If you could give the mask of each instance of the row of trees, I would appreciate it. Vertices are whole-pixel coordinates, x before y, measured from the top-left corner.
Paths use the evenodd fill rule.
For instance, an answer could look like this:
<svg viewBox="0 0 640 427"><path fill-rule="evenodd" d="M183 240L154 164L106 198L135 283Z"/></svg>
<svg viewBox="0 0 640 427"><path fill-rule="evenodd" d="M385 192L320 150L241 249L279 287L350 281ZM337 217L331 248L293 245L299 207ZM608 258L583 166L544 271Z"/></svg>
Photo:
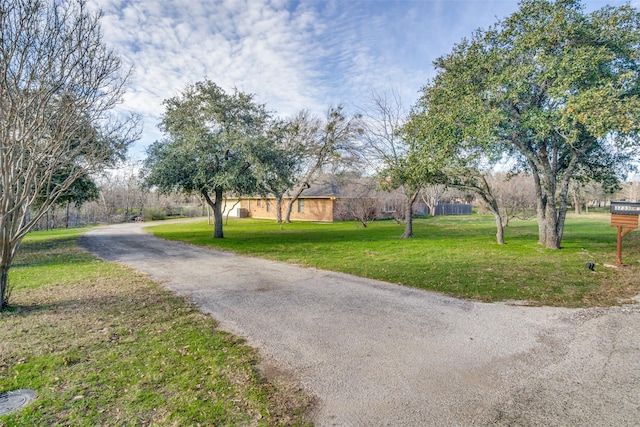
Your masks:
<svg viewBox="0 0 640 427"><path fill-rule="evenodd" d="M376 173L380 189L400 189L404 197L405 226L404 237L412 237L412 206L426 186L441 185L476 194L495 216L498 243L504 243L503 230L510 214L500 207L502 197L490 180L496 164L511 165L511 175L526 173L533 178L540 244L553 249L560 248L570 196L591 181L613 190L637 158L640 105L640 16L631 6L607 7L588 14L579 0L524 0L515 14L453 47L452 52L435 61L437 76L423 88L422 96L408 115L396 95L372 95L372 103L356 116L347 117L341 107L330 108L326 117L319 118L303 112L288 120L275 119L249 95L238 91L228 94L212 82L204 81L188 87L182 95L167 100L161 128L167 137L151 146L145 166L145 181L163 191L196 192L214 209L215 237L223 237L221 203L225 194L274 194L280 221L283 195L288 191L294 195L288 208L321 170L359 161L360 168Z"/></svg>
<svg viewBox="0 0 640 427"><path fill-rule="evenodd" d="M256 103L253 95L236 90L229 94L211 81L202 81L190 86L179 96L166 100L161 126L165 139L156 142L148 148L143 175L146 184L166 193L179 192L199 195L213 209L215 238L223 238L223 204L227 195L274 195L277 201L278 221L282 221L283 199L287 191L294 192L287 207L284 220L288 221L294 202L315 177L330 165L345 164L354 138L360 131L355 117L348 118L340 106L329 109L325 118L316 117L304 111L286 121L272 116L263 105Z"/></svg>
<svg viewBox="0 0 640 427"><path fill-rule="evenodd" d="M486 30L478 30L471 39L462 41L448 54L435 61L437 75L424 89L403 130L403 135L410 147L406 156L411 183L413 170L442 172L446 185L472 190L485 202L495 216L499 243L503 242L501 227L503 222L495 193L487 179L487 173L494 165L508 161L514 174L527 172L534 180L540 244L553 249L560 248L572 183L597 182L613 189L638 158L640 119L640 14L630 6L606 7L588 14L579 0L524 0L516 13Z"/></svg>
<svg viewBox="0 0 640 427"><path fill-rule="evenodd" d="M411 209L420 194L437 185L475 193L495 216L498 242L503 243L504 210L490 174L497 164L511 165L511 175L530 174L534 184L540 244L555 249L560 247L572 186L595 182L613 189L638 157L640 118L640 14L630 6L606 7L587 14L580 0L522 0L518 12L454 46L453 51L435 61L437 76L422 89L422 96L407 114L396 96L372 95L372 105L350 117L341 106L331 108L321 118L304 111L286 120L276 117L250 95L234 89L230 94L209 80L190 85L178 96L166 100L161 126L165 138L149 147L143 173L146 184L165 192L197 194L214 210L214 237L223 237L222 204L225 195L276 195L280 214L285 193L293 194L281 220L286 221L297 196L323 171L335 172L358 165L359 170L375 174L380 189L401 189L404 198L405 238L413 235ZM23 238L55 205L84 201L96 192L91 175L123 158L128 147L138 136L137 118L112 113L122 98L128 74L117 56L103 45L98 14L88 13L85 1L0 0L0 309L4 305L9 268Z"/></svg>
<svg viewBox="0 0 640 427"><path fill-rule="evenodd" d="M93 177L91 183L95 191L84 193L84 200L63 198L53 207L34 226L33 230L48 230L58 228L71 228L102 224L110 224L138 220L159 220L174 216L203 216L207 214L207 210L200 199L195 196L189 196L181 194L170 194L164 195L149 189L142 185L139 178L139 162L128 161L119 165L117 170L111 170Z"/></svg>
<svg viewBox="0 0 640 427"><path fill-rule="evenodd" d="M206 216L210 211L201 198L178 193L161 194L146 187L139 180L137 163L126 163L116 173L112 172L95 179L95 193L91 192L91 199L85 201L63 200L53 208L35 225L34 230L48 230L58 228L71 228L139 220L159 220L171 217L185 217ZM340 186L341 201L336 206L336 216L356 219L364 225L376 219L381 210L401 224L406 217L404 194L399 190L381 194L379 183L375 177L362 175L355 171L334 175L320 175L314 183L332 183ZM505 228L512 219L528 220L534 217L536 204L534 183L532 177L527 175L509 175L505 173L493 173L486 176L497 198ZM640 182L627 182L620 185L622 189L614 194L605 192L602 186L591 183L583 186L575 183L571 186L570 197L572 208L578 214L591 209L606 207L611 199L636 201L640 199ZM414 208L414 215L436 215L438 205L453 203L475 203L480 213L491 213L483 202L476 199L474 194L439 184L422 187L416 201L427 210Z"/></svg>

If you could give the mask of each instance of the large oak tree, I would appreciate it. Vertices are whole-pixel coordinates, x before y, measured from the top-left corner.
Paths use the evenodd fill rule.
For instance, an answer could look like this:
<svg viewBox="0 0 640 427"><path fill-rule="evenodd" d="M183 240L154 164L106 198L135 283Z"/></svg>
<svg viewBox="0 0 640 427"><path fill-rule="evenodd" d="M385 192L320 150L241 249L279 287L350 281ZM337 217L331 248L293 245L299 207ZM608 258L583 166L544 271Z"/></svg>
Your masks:
<svg viewBox="0 0 640 427"><path fill-rule="evenodd" d="M525 169L533 176L536 189L540 244L557 250L561 244L567 208L569 184L577 174L587 174L589 179L601 180L615 167L621 173L637 153L640 109L640 15L630 6L606 7L587 14L579 0L524 0L517 12L487 30L476 32L472 38L456 45L451 53L436 60L437 76L426 88L415 109L422 123L428 123L432 141L457 145L457 151L464 154L485 150L490 156L501 153L514 159L515 169Z"/></svg>
<svg viewBox="0 0 640 427"><path fill-rule="evenodd" d="M147 184L165 192L177 191L201 195L214 212L214 238L224 238L222 208L226 194L238 196L261 192L269 166L260 163L276 157L267 153L268 149L275 148L273 139L268 135L270 117L264 106L255 102L252 95L236 90L229 94L213 82L206 80L189 86L179 95L164 101L166 109L160 127L166 138L156 142L149 147L143 173Z"/></svg>

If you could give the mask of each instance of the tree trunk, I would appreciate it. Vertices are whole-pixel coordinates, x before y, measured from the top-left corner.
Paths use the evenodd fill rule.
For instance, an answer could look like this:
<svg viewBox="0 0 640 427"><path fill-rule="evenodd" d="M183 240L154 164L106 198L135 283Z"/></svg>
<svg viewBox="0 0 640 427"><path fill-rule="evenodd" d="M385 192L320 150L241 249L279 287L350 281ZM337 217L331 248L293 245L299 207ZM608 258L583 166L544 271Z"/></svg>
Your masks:
<svg viewBox="0 0 640 427"><path fill-rule="evenodd" d="M504 236L504 228L500 211L499 206L497 202L494 198L490 199L487 195L480 195L486 202L489 209L493 215L495 220L496 226L496 238L497 244L501 245L505 245Z"/></svg>
<svg viewBox="0 0 640 427"><path fill-rule="evenodd" d="M559 196L560 201L559 206L559 210L556 218L556 233L558 241L557 242L557 246L555 249L561 249L561 241L562 241L566 217L568 210L568 187L565 189L561 189Z"/></svg>
<svg viewBox="0 0 640 427"><path fill-rule="evenodd" d="M506 244L505 243L504 238L504 227L502 222L502 218L499 212L499 210L495 210L497 211L493 213L495 219L496 225L496 234L497 244L502 245Z"/></svg>
<svg viewBox="0 0 640 427"><path fill-rule="evenodd" d="M539 228L539 243L550 249L560 249L563 235L564 224L566 217L566 210L558 209L553 205L547 204L543 214L538 216Z"/></svg>
<svg viewBox="0 0 640 427"><path fill-rule="evenodd" d="M215 200L212 200L206 190L202 190L201 193L208 205L212 208L213 212L214 222L214 238L224 238L223 229L223 215L222 211L223 197L222 190L216 188L215 193Z"/></svg>
<svg viewBox="0 0 640 427"><path fill-rule="evenodd" d="M7 306L9 298L8 294L9 290L8 286L9 272L14 257L17 252L17 250L19 243L15 246L10 243L8 239L9 237L5 235L0 248L0 311Z"/></svg>
<svg viewBox="0 0 640 427"><path fill-rule="evenodd" d="M537 214L539 230L539 243L549 249L560 249L562 237L562 233L566 216L567 207L566 202L566 194L559 210L556 204L555 194L550 194L541 187L537 203Z"/></svg>
<svg viewBox="0 0 640 427"><path fill-rule="evenodd" d="M289 201L287 205L287 207L285 215L284 222L289 223L291 222L290 217L292 212L293 206L293 205L297 200L301 194L304 190L309 188L311 186L307 183L303 183L296 191Z"/></svg>
<svg viewBox="0 0 640 427"><path fill-rule="evenodd" d="M10 266L5 266L3 261L0 267L0 311L3 310L8 302L7 288L8 286L8 275Z"/></svg>
<svg viewBox="0 0 640 427"><path fill-rule="evenodd" d="M486 203L487 207L494 217L496 225L496 239L498 245L505 245L504 236L504 227L500 210L500 206L497 199L493 194L492 189L484 175L480 175L478 178L478 184L470 187L461 187L463 188L470 189L476 193Z"/></svg>
<svg viewBox="0 0 640 427"><path fill-rule="evenodd" d="M413 237L413 205L419 194L419 190L415 192L409 197L405 197L405 227L404 232L402 238L409 238Z"/></svg>
<svg viewBox="0 0 640 427"><path fill-rule="evenodd" d="M293 198L288 201L287 206L285 214L283 221L287 223L289 223L291 222L290 218L294 201L294 199Z"/></svg>
<svg viewBox="0 0 640 427"><path fill-rule="evenodd" d="M486 203L487 207L494 217L496 225L496 239L498 245L505 245L504 236L504 226L501 213L500 212L500 206L496 197L493 193L493 191L484 174L477 174L475 177L475 183L464 185L459 185L456 187L460 189L471 190L476 194Z"/></svg>
<svg viewBox="0 0 640 427"><path fill-rule="evenodd" d="M505 211L505 209L503 209L502 212L504 215L501 214L501 219L502 227L503 229L508 227L510 222L510 219L515 216L510 216L508 211Z"/></svg>
<svg viewBox="0 0 640 427"><path fill-rule="evenodd" d="M532 166L534 182L536 190L536 213L538 225L538 231L539 237L538 244L548 247L553 246L554 243L558 243L554 236L555 224L555 194L551 194L548 188L544 188L538 170L533 163L529 163ZM544 185L548 187L548 183Z"/></svg>
<svg viewBox="0 0 640 427"><path fill-rule="evenodd" d="M282 195L276 195L276 217L277 223L282 223L283 221L282 215L283 197Z"/></svg>
<svg viewBox="0 0 640 427"><path fill-rule="evenodd" d="M573 196L574 206L576 216L581 214L581 202L579 197L576 192Z"/></svg>
<svg viewBox="0 0 640 427"><path fill-rule="evenodd" d="M216 195L216 199L213 207L214 219L214 238L224 238L223 231L223 223L222 202L223 204L222 191L217 189L215 193Z"/></svg>
<svg viewBox="0 0 640 427"><path fill-rule="evenodd" d="M404 234L403 232L402 238L412 238L413 236L413 225L412 218L413 218L411 210L411 204L407 201L405 205L405 209L409 208L408 209L405 213L405 223Z"/></svg>
<svg viewBox="0 0 640 427"><path fill-rule="evenodd" d="M539 243L550 249L560 249L568 207L571 178L576 172L580 156L584 155L586 148L591 145L585 144L585 148L577 151L573 156L569 156L569 163L559 174L560 155L556 149L550 157L539 156L537 162L533 159L529 161L536 189L537 203L537 215L539 227Z"/></svg>
<svg viewBox="0 0 640 427"><path fill-rule="evenodd" d="M557 223L555 215L555 208L547 208L545 213L540 221L539 226L540 239L540 243L550 249L559 249L560 245L559 237L555 231L557 227Z"/></svg>

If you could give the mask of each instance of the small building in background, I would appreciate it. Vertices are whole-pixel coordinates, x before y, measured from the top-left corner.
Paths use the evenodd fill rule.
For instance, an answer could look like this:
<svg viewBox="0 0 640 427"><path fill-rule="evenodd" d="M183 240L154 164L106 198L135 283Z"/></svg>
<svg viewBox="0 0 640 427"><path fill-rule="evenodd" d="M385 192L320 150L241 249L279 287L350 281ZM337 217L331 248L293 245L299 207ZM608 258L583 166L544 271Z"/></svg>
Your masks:
<svg viewBox="0 0 640 427"><path fill-rule="evenodd" d="M303 191L298 199L294 201L290 219L294 221L313 221L328 222L358 219L391 219L402 220L404 216L404 198L400 191L388 192L377 190L370 180L362 180L341 184L332 183L322 184L314 184ZM225 213L232 217L248 217L262 219L277 219L277 205L275 197L256 196L226 201ZM436 209L436 215L452 215L471 214L471 205L463 203L448 203L439 205ZM413 215L422 216L430 214L429 209L423 201L417 200L413 208ZM285 195L282 205L282 214L284 217L288 205L291 199L291 195Z"/></svg>

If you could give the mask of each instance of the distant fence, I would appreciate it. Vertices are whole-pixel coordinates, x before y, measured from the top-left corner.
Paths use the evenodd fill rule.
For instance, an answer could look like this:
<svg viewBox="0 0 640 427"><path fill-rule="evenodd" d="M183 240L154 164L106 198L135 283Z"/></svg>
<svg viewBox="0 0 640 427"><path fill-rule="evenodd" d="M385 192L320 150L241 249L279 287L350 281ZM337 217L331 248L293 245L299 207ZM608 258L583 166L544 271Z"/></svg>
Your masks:
<svg viewBox="0 0 640 427"><path fill-rule="evenodd" d="M446 203L444 204L438 204L435 209L435 215L468 215L472 214L472 204L460 204Z"/></svg>

